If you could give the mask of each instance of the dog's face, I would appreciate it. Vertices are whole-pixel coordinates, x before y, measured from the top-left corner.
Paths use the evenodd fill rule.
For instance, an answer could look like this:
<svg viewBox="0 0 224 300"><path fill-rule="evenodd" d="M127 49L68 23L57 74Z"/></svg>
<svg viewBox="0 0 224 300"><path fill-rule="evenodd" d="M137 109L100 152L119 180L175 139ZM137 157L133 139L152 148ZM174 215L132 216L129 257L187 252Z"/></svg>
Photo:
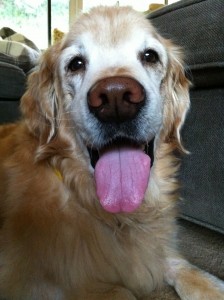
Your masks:
<svg viewBox="0 0 224 300"><path fill-rule="evenodd" d="M22 107L30 128L35 134L39 136L42 144L51 142L62 128L72 127L74 137L78 138L85 152L88 147L106 155L99 172L96 171L99 182L98 191L109 194L108 188L103 187L99 178L98 173L109 180L109 175L101 170L109 169L114 172L113 165L120 169L114 162L115 148L124 151L125 164L129 165L128 174L123 170L118 177L128 177L130 173L135 173L139 163L145 166L140 175L132 175L127 186L127 190L136 178L141 188L127 192L126 188L120 187L114 182L116 193L119 188L124 190L119 194L133 193L142 198L148 182L149 173L144 169L149 169L150 162L146 161L138 152L154 138L165 143L172 143L181 148L179 132L189 105L188 88L188 82L185 77L181 59L179 49L170 42L160 37L149 21L140 14L129 8L110 8L101 7L93 9L89 14L82 15L61 43L49 49L44 56L39 70L31 76L30 87L23 101ZM140 205L138 201L134 205L113 204L108 210L113 212L122 211L131 211ZM30 94L35 100L37 104L27 104ZM40 115L45 116L45 122L40 122ZM36 109L38 113L38 119L34 117ZM134 165L130 162L137 160ZM115 196L113 191L110 197Z"/></svg>
<svg viewBox="0 0 224 300"><path fill-rule="evenodd" d="M154 137L161 127L163 108L162 82L166 74L168 62L168 55L165 48L158 39L154 30L148 21L129 9L119 10L115 9L109 13L103 9L93 11L90 16L85 16L80 20L80 24L75 24L64 43L60 61L61 77L63 81L63 89L69 96L69 109L83 139L88 146L100 150L104 145L117 139L124 138L140 143L146 143Z"/></svg>

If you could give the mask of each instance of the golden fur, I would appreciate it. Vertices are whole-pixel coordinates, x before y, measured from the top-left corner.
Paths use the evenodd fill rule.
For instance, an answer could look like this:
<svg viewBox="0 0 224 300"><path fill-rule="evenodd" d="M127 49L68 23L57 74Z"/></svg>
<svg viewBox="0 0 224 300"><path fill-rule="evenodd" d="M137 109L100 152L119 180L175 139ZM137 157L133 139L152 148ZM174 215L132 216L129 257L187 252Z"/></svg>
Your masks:
<svg viewBox="0 0 224 300"><path fill-rule="evenodd" d="M170 42L160 37L150 23L128 8L99 8L86 15L81 16L68 35L63 41L47 50L41 59L38 69L30 75L27 90L21 101L23 119L16 124L1 126L0 132L0 295L6 299L25 300L116 299L138 299L149 294L153 290L161 287L165 281L174 286L183 299L199 300L204 299L223 299L222 284L216 279L193 268L176 253L175 238L176 227L175 220L178 183L175 178L179 163L172 154L175 149L183 150L179 132L189 106L188 81L185 77L182 61L179 49ZM136 212L129 214L110 214L102 209L96 195L93 174L88 153L76 133L80 129L71 119L68 96L65 92L59 64L62 52L73 43L82 32L92 31L94 38L108 41L107 48L112 43L121 43L124 36L131 28L122 27L121 31L113 32L114 36L104 37L99 32L98 18L106 19L141 27L158 40L164 48L168 57L167 68L161 71L165 73L161 85L161 92L165 98L162 110L162 126L156 136L154 148L154 162L144 202ZM97 76L107 76L111 73L122 75L130 74L131 69L119 66L112 70L105 70ZM60 172L62 179L57 176L55 170ZM208 289L204 295L204 286Z"/></svg>

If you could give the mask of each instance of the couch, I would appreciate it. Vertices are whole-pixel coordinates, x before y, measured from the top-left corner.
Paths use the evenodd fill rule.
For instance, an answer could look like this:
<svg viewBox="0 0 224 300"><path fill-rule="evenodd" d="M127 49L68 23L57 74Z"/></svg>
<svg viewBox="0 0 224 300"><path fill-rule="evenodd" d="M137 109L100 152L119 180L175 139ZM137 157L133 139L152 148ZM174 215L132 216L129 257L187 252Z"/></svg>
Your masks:
<svg viewBox="0 0 224 300"><path fill-rule="evenodd" d="M183 218L220 232L224 234L224 128L224 36L223 21L224 5L223 0L184 0L163 8L150 14L148 17L158 29L162 35L173 40L174 42L183 47L185 53L186 69L188 74L191 78L193 85L190 93L191 103L191 108L186 120L182 134L185 147L189 150L191 154L184 157L180 174L180 178L182 183L182 199L180 209Z"/></svg>
<svg viewBox="0 0 224 300"><path fill-rule="evenodd" d="M19 109L19 101L25 90L26 86L26 81L28 73L31 71L40 55L40 51L34 43L21 34L16 32L12 29L8 27L4 27L0 29L0 123L4 123L16 120L20 116Z"/></svg>
<svg viewBox="0 0 224 300"><path fill-rule="evenodd" d="M224 118L224 40L223 19L224 5L223 0L183 0L149 14L148 18L152 21L162 35L171 39L185 50L187 72L191 78L193 85L190 93L191 99L191 107L183 131L183 139L185 146L191 153L183 158L183 162L180 174L180 179L182 183L182 199L180 206L181 217L219 232L224 233ZM26 74L17 67L0 62L0 123L12 121L19 117L18 104L25 87Z"/></svg>
<svg viewBox="0 0 224 300"><path fill-rule="evenodd" d="M20 113L19 112L19 101L21 97L25 90L26 79L26 75L23 70L16 66L11 64L0 61L0 123L5 123L13 121L19 118Z"/></svg>

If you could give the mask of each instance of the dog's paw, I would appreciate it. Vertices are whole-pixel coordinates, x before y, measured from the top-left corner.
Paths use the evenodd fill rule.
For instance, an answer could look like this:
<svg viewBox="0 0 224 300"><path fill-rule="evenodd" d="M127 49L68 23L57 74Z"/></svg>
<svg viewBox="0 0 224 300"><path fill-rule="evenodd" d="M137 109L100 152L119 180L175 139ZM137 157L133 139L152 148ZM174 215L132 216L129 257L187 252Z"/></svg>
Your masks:
<svg viewBox="0 0 224 300"><path fill-rule="evenodd" d="M184 260L180 259L170 259L169 262L166 274L166 281L175 288L176 291L182 300L224 300L224 282L214 276L195 267L190 264Z"/></svg>

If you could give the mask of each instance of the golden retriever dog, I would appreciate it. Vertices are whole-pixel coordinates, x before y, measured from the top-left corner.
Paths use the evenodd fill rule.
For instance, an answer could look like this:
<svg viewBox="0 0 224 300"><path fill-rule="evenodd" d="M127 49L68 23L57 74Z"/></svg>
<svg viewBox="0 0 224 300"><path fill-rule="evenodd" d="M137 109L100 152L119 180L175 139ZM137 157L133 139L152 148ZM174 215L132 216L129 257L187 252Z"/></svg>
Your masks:
<svg viewBox="0 0 224 300"><path fill-rule="evenodd" d="M62 41L48 49L43 55L36 70L29 77L27 90L21 101L22 120L16 124L1 126L0 134L0 296L7 300L124 300L142 299L164 284L172 285L183 300L224 299L224 285L222 281L200 270L186 262L178 253L175 240L176 226L175 222L178 183L175 178L179 163L172 153L177 150L184 151L180 136L180 130L189 106L188 81L185 76L180 50L169 41L162 38L144 16L126 7L98 7L80 17Z"/></svg>

